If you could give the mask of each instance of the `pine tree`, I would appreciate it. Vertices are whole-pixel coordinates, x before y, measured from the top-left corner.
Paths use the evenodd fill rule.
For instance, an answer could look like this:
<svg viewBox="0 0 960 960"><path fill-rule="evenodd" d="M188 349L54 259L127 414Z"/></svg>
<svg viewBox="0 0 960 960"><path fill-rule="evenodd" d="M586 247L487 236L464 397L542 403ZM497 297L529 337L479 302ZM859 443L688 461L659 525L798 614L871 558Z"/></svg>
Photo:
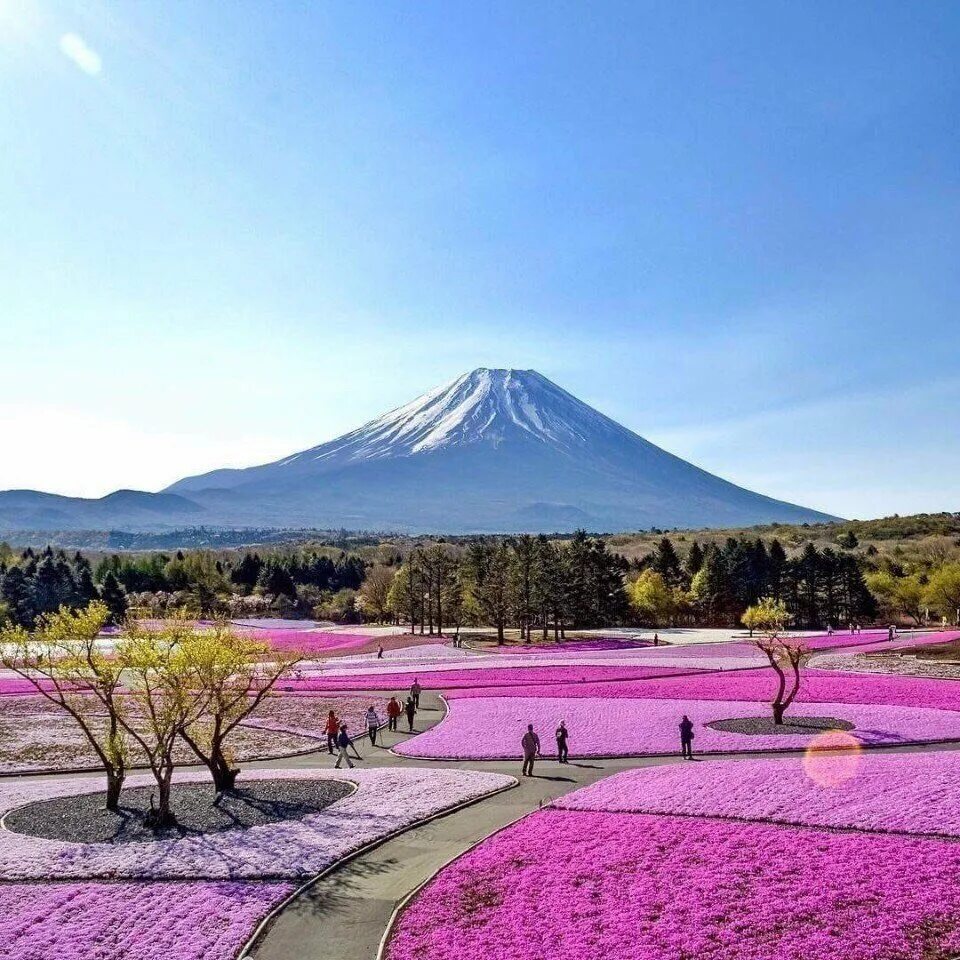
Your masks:
<svg viewBox="0 0 960 960"><path fill-rule="evenodd" d="M704 552L700 545L697 541L693 541L684 564L684 569L688 582L699 572L703 565L704 559Z"/></svg>
<svg viewBox="0 0 960 960"><path fill-rule="evenodd" d="M659 541L651 563L652 569L658 573L669 586L679 586L683 581L681 563L672 542L669 538L665 537Z"/></svg>
<svg viewBox="0 0 960 960"><path fill-rule="evenodd" d="M0 585L0 603L4 604L8 616L14 624L27 628L32 627L36 616L36 610L34 605L33 586L21 567L15 565L6 572Z"/></svg>
<svg viewBox="0 0 960 960"><path fill-rule="evenodd" d="M109 610L111 622L115 624L121 623L126 615L127 605L127 596L113 571L106 574L100 588L100 598Z"/></svg>

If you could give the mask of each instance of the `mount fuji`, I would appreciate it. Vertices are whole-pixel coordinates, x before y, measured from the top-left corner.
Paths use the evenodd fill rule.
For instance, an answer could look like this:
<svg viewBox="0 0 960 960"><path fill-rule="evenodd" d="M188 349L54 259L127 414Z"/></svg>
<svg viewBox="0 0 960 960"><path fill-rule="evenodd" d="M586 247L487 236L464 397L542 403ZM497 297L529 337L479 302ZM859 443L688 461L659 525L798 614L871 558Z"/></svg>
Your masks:
<svg viewBox="0 0 960 960"><path fill-rule="evenodd" d="M587 405L533 370L481 369L466 374L338 438L268 464L242 469L223 469L180 480L156 495L128 491L91 502L20 490L0 494L0 525L10 527L16 513L17 527L42 529L84 526L155 529L185 524L232 527L302 527L459 533L476 532L566 532L582 526L594 531L619 531L661 527L727 527L772 522L824 522L834 517L758 494L721 479L665 451ZM41 503L26 503L25 498L45 498ZM30 523L26 512L45 524Z"/></svg>

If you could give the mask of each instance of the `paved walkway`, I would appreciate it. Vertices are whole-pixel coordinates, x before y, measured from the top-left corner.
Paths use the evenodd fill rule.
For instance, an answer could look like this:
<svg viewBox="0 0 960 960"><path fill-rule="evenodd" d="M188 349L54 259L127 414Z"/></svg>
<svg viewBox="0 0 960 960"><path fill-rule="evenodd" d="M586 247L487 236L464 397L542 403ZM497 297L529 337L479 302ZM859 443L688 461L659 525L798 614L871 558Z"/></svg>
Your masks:
<svg viewBox="0 0 960 960"><path fill-rule="evenodd" d="M554 760L538 761L535 778L520 778L520 758L515 761L435 761L401 758L386 749L408 737L381 731L383 748L360 745L365 765L388 766L406 765L488 770L518 776L519 786L410 830L339 867L294 899L255 941L246 957L270 960L374 960L395 911L404 899L446 864L480 840L554 798L622 770L684 761L677 757L590 759L559 766ZM416 726L418 733L443 719L443 707L436 695L425 693ZM282 766L332 766L332 759L324 752L284 760ZM725 759L747 759L759 756L789 757L797 754L728 754ZM552 731L540 731L548 757L553 747ZM383 695L371 694L371 699L382 703ZM900 750L925 750L929 747L907 747ZM960 745L940 745L939 749L951 749ZM401 717L401 729L406 727L405 717ZM277 766L265 761L261 766Z"/></svg>
<svg viewBox="0 0 960 960"><path fill-rule="evenodd" d="M301 894L281 912L245 955L258 960L373 960L394 912L403 899L452 859L483 838L556 797L622 769L672 761L664 758L573 761L566 766L547 759L537 763L535 778L520 778L520 761L428 761L403 758L389 752L389 747L408 738L407 734L393 734L381 730L382 747L373 748L357 739L365 766L431 766L487 770L517 776L519 786L412 829L343 865ZM418 733L440 721L444 712L438 696L425 692L416 724ZM333 765L326 751L285 760L283 767ZM548 757L553 748L552 731L540 731L549 735L544 742ZM401 729L406 727L406 718L401 716ZM381 694L370 698L382 703Z"/></svg>

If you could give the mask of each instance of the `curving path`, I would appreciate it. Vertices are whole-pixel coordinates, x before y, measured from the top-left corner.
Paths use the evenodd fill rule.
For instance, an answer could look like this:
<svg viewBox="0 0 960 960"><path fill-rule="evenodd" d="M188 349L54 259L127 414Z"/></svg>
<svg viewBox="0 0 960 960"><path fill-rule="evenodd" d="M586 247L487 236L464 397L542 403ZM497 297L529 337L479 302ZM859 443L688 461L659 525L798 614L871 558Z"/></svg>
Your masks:
<svg viewBox="0 0 960 960"><path fill-rule="evenodd" d="M375 960L395 913L405 900L447 863L495 831L561 795L624 769L681 762L679 757L590 759L562 766L551 760L538 762L535 778L520 778L519 786L405 832L333 870L288 903L239 957L258 960ZM519 776L521 761L445 761L405 759L387 749L407 736L381 732L383 747L360 746L366 765L388 766L407 765L489 770ZM417 733L441 721L444 707L436 695L424 694L417 725ZM325 752L290 759L283 766L329 765L330 759ZM772 755L760 752L714 755L709 759L745 759ZM960 744L890 748L899 751L960 748Z"/></svg>

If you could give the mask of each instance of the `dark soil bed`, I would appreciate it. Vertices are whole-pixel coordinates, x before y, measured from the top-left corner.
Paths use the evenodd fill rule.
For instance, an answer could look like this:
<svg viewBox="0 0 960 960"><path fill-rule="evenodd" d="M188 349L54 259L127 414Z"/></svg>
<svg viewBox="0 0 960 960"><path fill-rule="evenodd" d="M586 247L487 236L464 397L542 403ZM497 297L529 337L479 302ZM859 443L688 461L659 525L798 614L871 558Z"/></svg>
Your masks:
<svg viewBox="0 0 960 960"><path fill-rule="evenodd" d="M805 735L830 730L850 731L854 729L854 725L848 721L826 717L786 717L783 724L775 725L770 715L761 717L721 719L707 724L710 728L718 731L748 735Z"/></svg>
<svg viewBox="0 0 960 960"><path fill-rule="evenodd" d="M150 794L156 795L156 786L126 789L122 792L120 810L112 813L104 808L105 794L100 792L35 802L11 811L4 820L6 829L43 838L85 843L120 843L139 842L247 828L278 821L296 819L318 812L354 792L353 784L337 780L299 779L254 780L239 784L234 791L222 794L219 802L214 804L215 795L210 782L173 784L170 804L178 823L173 827L156 831L144 824L144 816L150 811Z"/></svg>

